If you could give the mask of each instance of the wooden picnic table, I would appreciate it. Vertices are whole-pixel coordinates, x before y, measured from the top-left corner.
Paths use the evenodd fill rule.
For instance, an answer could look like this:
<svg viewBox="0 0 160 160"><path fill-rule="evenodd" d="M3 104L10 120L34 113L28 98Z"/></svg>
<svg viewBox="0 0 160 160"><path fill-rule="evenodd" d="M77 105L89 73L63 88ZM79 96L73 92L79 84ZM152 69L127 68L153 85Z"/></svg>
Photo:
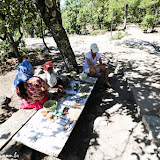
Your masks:
<svg viewBox="0 0 160 160"><path fill-rule="evenodd" d="M58 107L56 112L51 112L54 116L58 117L52 123L48 118L41 116L41 111L45 109L42 109L38 110L33 116L18 132L13 138L17 141L33 149L48 155L58 157L69 137L73 129L83 110L85 106L86 102L92 91L97 80L97 78L90 77L85 81L81 82L77 80L72 80L71 82L72 90L65 90L65 93L66 91L68 95L63 102L58 100ZM61 112L65 107L69 107L68 114L64 115L63 116ZM77 83L81 86L78 91L74 91L74 87ZM85 85L89 86L89 88L88 92L84 92L86 87ZM81 93L82 89L83 87L83 93ZM79 98L82 97L83 95L83 98Z"/></svg>

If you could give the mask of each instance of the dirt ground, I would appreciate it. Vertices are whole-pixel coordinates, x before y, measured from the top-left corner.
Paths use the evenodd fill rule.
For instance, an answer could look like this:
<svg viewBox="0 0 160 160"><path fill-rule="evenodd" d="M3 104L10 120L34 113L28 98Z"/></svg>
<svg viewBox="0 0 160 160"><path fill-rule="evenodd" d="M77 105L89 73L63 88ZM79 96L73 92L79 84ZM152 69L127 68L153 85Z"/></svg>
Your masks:
<svg viewBox="0 0 160 160"><path fill-rule="evenodd" d="M109 80L112 86L112 89L105 89L103 85L103 77L99 78L91 95L87 102L86 106L65 146L57 159L68 160L135 160L139 159L144 160L160 160L160 149L152 143L151 135L146 130L142 122L141 117L138 113L138 109L131 91L128 85L125 77L123 71L114 72L119 61L138 61L142 60L144 61L149 58L152 59L152 56L159 56L160 46L159 33L146 34L142 33L138 26L134 25L127 26L127 28L128 35L119 40L110 41L110 32L103 35L91 36L79 36L75 35L69 37L70 42L76 57L77 62L80 68L83 66L84 56L87 51L89 51L90 44L94 42L98 44L103 62L108 64L110 71ZM0 93L1 101L3 101L4 96L11 97L11 101L8 106L0 106L0 123L2 123L6 120L19 109L20 99L16 96L13 82L16 70L5 72L0 76ZM37 75L42 76L40 73L43 67L44 61L51 60L53 63L55 68L64 69L63 64L55 43L52 38L46 38L47 45L52 49L50 54L43 56L36 55L38 59L35 64ZM27 48L35 49L38 47L44 47L41 39L26 39ZM33 150L31 150L33 160L51 160L56 158L48 156Z"/></svg>

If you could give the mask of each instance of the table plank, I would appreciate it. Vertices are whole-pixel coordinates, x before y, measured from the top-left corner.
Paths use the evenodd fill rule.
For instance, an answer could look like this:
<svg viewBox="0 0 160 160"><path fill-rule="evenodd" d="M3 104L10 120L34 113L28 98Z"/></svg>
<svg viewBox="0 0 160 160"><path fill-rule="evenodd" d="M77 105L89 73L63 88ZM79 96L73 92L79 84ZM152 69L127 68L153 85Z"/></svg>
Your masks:
<svg viewBox="0 0 160 160"><path fill-rule="evenodd" d="M0 151L11 139L19 130L36 112L35 110L19 110L15 113L6 121L0 126Z"/></svg>
<svg viewBox="0 0 160 160"><path fill-rule="evenodd" d="M67 90L65 91L69 94L76 94L73 96L67 96L65 100L61 102L62 101L58 101L58 111L62 110L66 105L69 109L68 113L69 112L66 116L62 116L60 113L55 115L60 116L53 122L52 122L45 117L42 117L41 112L44 109L40 109L23 127L13 138L19 142L33 149L43 153L49 155L57 157L63 148L69 137L77 121L85 106L85 104L87 100L90 95L95 83L96 83L97 78L92 78L94 79L93 84L90 84L90 87L89 94L86 94L86 97L82 99L79 103L81 107L80 109L74 108L73 109L73 104L78 104L72 99L74 99L76 95L77 97L80 90L77 92L72 89L71 91ZM73 89L74 87L75 83L79 83L80 84L81 83L77 81L72 81L71 83ZM68 122L72 122L71 123L68 128L69 129L65 129L65 124L68 124ZM68 116L71 115L75 114L74 118L76 118L74 122L72 118Z"/></svg>

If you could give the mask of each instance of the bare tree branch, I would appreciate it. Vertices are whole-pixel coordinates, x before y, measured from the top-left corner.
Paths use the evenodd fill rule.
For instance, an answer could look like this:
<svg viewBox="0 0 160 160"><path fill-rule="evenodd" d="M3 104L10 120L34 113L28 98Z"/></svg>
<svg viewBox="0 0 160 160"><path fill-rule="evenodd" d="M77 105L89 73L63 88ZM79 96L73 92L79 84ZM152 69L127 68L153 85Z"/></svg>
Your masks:
<svg viewBox="0 0 160 160"><path fill-rule="evenodd" d="M41 19L41 29L42 39L45 46L49 53L51 53L44 39L43 29L42 18Z"/></svg>
<svg viewBox="0 0 160 160"><path fill-rule="evenodd" d="M4 41L5 39L6 41L6 35L3 37L0 36L0 39Z"/></svg>
<svg viewBox="0 0 160 160"><path fill-rule="evenodd" d="M20 36L18 40L19 42L22 38L23 36L23 32L22 34L21 29L19 25L19 30Z"/></svg>

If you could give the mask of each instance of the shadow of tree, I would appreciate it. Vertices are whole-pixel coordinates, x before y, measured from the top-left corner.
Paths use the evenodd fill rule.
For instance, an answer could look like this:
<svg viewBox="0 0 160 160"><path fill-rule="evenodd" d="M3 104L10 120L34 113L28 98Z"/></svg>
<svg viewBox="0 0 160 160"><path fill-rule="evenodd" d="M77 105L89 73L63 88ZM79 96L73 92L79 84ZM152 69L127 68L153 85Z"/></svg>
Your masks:
<svg viewBox="0 0 160 160"><path fill-rule="evenodd" d="M159 111L160 109L160 103L159 98L160 100L159 93L159 87L158 83L160 76L160 74L155 71L159 69L155 67L155 69L151 68L148 72L147 70L142 73L140 70L136 69L132 70L133 71L128 74L127 72L127 76L126 76L134 93L135 98L140 106L141 112L143 114L152 114ZM149 67L148 68L149 70Z"/></svg>
<svg viewBox="0 0 160 160"><path fill-rule="evenodd" d="M6 106L2 106L2 108L1 106L3 113L0 114L0 124L4 123L7 119L11 117L14 112L18 111L18 109L16 109L16 108L5 105Z"/></svg>
<svg viewBox="0 0 160 160"><path fill-rule="evenodd" d="M131 91L130 91L126 81L123 80L123 76L116 75L110 79L111 84L113 89L105 89L103 85L104 80L103 77L100 77L97 82L87 102L82 114L81 115L71 135L61 153L59 156L60 159L63 159L68 160L72 158L70 157L75 157L75 159L80 160L84 159L86 155L87 150L90 146L94 146L95 150L99 145L97 138L99 138L99 134L93 130L95 118L102 116L106 116L108 120L107 119L107 123L111 123L110 119L111 115L106 111L110 108L111 108L117 104L122 104L121 107L117 108L113 114L116 112L117 113L122 114L122 111L126 110L127 114L127 115L131 115L133 120L133 121L138 122L141 120L141 117L137 115L137 107L133 96ZM107 99L109 101L103 101L103 99ZM110 67L114 68L114 65ZM131 136L132 132L132 130L130 134ZM125 146L124 151L126 148ZM127 147L127 142L126 145Z"/></svg>
<svg viewBox="0 0 160 160"><path fill-rule="evenodd" d="M135 97L134 97L132 92L129 87L127 81L123 76L123 74L121 75L115 75L109 79L112 85L112 89L104 89L103 82L103 77L99 78L86 104L85 108L72 133L64 148L59 156L60 159L63 159L68 160L74 157L75 159L80 160L84 159L87 151L90 146L94 146L95 150L99 145L98 141L96 140L99 138L99 134L93 130L94 126L94 122L96 118L102 116L106 116L107 118L107 123L111 123L110 117L116 113L120 114L118 115L123 115L124 112L127 115L132 117L132 121L137 123L137 124L142 121L142 118L140 114L139 116L137 105L135 101ZM137 127L137 125L136 124L131 130L125 145L120 155L114 158L115 159L117 158L121 158L126 150L130 139ZM137 137L135 137L135 142L143 144L144 146L148 146L151 144L151 140L149 140L147 136L143 138ZM118 104L122 104L113 112L112 113L108 113L108 109L112 108ZM157 158L159 158L159 153L158 148L154 149L154 153L152 154L156 154ZM140 155L134 152L130 155L134 155L138 158L136 159L140 159ZM115 69L114 63L111 63L110 67ZM143 125L144 128L143 133L147 135L147 131ZM142 154L146 154L144 148L141 148L142 152ZM91 155L94 153L90 153Z"/></svg>
<svg viewBox="0 0 160 160"><path fill-rule="evenodd" d="M134 48L147 51L148 52L152 54L154 54L159 55L160 53L160 44L157 43L159 42L154 42L152 43L148 41L144 41L139 39L132 38L128 40L126 40L122 42L117 43L117 45L124 45L130 48ZM154 50L157 52L153 52L153 48Z"/></svg>

